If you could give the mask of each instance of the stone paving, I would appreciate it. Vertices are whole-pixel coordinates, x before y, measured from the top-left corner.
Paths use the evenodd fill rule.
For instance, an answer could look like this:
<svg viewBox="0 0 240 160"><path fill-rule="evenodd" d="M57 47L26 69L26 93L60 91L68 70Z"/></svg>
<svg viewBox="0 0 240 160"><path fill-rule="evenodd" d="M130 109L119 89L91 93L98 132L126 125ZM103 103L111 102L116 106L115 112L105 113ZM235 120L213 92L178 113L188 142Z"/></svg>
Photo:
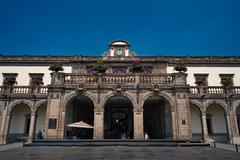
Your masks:
<svg viewBox="0 0 240 160"><path fill-rule="evenodd" d="M41 160L41 159L56 160L77 160L75 159L83 160L102 159L111 160L115 159L116 160L132 159L130 160L142 160L146 159L155 160L240 160L240 153L229 151L211 147L137 147L115 146L109 147L26 147L4 151L0 151L0 160L32 160L36 159Z"/></svg>

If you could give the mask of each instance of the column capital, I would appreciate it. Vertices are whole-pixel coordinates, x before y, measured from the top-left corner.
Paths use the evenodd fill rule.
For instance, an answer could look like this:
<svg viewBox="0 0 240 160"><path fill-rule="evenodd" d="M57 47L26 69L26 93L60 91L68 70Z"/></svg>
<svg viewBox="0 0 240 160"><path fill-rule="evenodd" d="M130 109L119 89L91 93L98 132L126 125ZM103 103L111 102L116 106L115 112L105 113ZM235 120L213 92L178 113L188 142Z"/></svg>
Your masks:
<svg viewBox="0 0 240 160"><path fill-rule="evenodd" d="M104 112L104 109L100 108L94 108L94 113L97 112Z"/></svg>
<svg viewBox="0 0 240 160"><path fill-rule="evenodd" d="M34 111L32 111L31 114L31 116L36 116L36 112Z"/></svg>
<svg viewBox="0 0 240 160"><path fill-rule="evenodd" d="M134 107L133 112L143 112L143 109L141 108L135 108Z"/></svg>

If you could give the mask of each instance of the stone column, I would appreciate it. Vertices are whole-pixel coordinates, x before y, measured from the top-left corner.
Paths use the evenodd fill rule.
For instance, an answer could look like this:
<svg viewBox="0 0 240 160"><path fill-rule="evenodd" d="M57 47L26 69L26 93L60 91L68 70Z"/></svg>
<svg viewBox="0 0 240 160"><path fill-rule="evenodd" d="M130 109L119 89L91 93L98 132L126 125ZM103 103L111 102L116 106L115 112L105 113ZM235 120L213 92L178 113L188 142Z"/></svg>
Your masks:
<svg viewBox="0 0 240 160"><path fill-rule="evenodd" d="M235 144L240 144L240 137L238 128L237 117L236 113L232 112L231 111L229 116L232 130L232 143Z"/></svg>
<svg viewBox="0 0 240 160"><path fill-rule="evenodd" d="M202 130L203 138L204 142L206 142L208 138L208 131L207 126L206 113L204 112L202 112L201 116L202 126Z"/></svg>
<svg viewBox="0 0 240 160"><path fill-rule="evenodd" d="M3 144L6 144L7 143L7 139L9 131L9 127L10 125L9 124L11 116L10 114L7 114L6 120L4 133L3 138Z"/></svg>
<svg viewBox="0 0 240 160"><path fill-rule="evenodd" d="M233 116L233 120L236 127L236 135L239 135L240 134L239 131L237 119L237 114L234 113Z"/></svg>
<svg viewBox="0 0 240 160"><path fill-rule="evenodd" d="M93 134L94 132L93 139L103 139L104 137L104 112L99 110L94 110L94 129Z"/></svg>
<svg viewBox="0 0 240 160"><path fill-rule="evenodd" d="M177 133L176 138L179 139L191 139L192 134L191 133L191 125L190 108L189 99L188 95L189 87L187 84L187 74L183 73L174 73L174 92L176 93L172 93L176 106L175 119L176 117L176 127Z"/></svg>
<svg viewBox="0 0 240 160"><path fill-rule="evenodd" d="M64 110L63 108L61 112L60 115L61 113L60 117L61 117L59 121L60 125L59 123L58 139L64 139L64 137L65 125L68 125L66 124L65 123L65 116L66 112L65 109L66 111L65 107Z"/></svg>
<svg viewBox="0 0 240 160"><path fill-rule="evenodd" d="M3 113L2 118L0 129L0 144L3 144L3 138L4 140L3 136L4 138L4 132L6 128L6 122L7 118L6 120L7 116L7 110L5 109Z"/></svg>
<svg viewBox="0 0 240 160"><path fill-rule="evenodd" d="M177 136L176 129L177 131L176 126L176 121L175 112L172 111L171 113L172 119L172 135L173 139L177 139Z"/></svg>
<svg viewBox="0 0 240 160"><path fill-rule="evenodd" d="M229 114L226 114L227 123L227 127L229 139L230 144L234 143L233 142L232 130L230 120Z"/></svg>
<svg viewBox="0 0 240 160"><path fill-rule="evenodd" d="M35 112L31 112L30 126L29 133L27 141L30 142L32 142L35 136L35 132L33 131L35 131L35 127L36 113Z"/></svg>
<svg viewBox="0 0 240 160"><path fill-rule="evenodd" d="M134 118L134 139L144 139L144 129L143 124L144 126L143 121L143 110L134 110L134 116L133 114Z"/></svg>

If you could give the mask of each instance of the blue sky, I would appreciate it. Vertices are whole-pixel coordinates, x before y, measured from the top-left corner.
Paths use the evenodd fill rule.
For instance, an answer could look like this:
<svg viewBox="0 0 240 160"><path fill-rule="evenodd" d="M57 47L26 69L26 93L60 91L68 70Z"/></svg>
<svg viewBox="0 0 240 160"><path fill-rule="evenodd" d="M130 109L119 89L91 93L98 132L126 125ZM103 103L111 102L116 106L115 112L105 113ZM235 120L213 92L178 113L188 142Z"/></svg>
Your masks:
<svg viewBox="0 0 240 160"><path fill-rule="evenodd" d="M122 39L130 42L133 50L139 55L175 55L179 56L190 55L240 55L240 0L148 0L144 1L138 0L0 0L0 54L13 55L100 55L108 49L109 42L116 39Z"/></svg>

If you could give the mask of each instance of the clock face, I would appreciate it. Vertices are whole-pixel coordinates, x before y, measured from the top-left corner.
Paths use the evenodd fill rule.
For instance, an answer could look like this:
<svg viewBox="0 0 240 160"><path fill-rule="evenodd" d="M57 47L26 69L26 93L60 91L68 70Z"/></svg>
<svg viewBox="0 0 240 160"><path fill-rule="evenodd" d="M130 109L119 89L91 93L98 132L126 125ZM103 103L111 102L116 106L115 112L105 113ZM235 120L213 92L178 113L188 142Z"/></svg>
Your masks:
<svg viewBox="0 0 240 160"><path fill-rule="evenodd" d="M120 56L123 55L124 51L121 49L117 49L116 51L116 55Z"/></svg>

